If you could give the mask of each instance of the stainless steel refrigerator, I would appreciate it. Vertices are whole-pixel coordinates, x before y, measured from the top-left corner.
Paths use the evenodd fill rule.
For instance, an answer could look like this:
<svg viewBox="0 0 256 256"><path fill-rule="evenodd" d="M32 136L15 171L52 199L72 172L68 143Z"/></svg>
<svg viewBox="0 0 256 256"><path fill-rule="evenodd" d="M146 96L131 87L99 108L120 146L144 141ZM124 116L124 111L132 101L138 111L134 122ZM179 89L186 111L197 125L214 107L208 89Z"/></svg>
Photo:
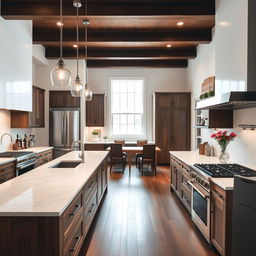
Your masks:
<svg viewBox="0 0 256 256"><path fill-rule="evenodd" d="M50 146L54 146L53 157L56 158L67 153L71 151L71 146L74 140L79 140L80 136L80 109L57 108L51 108L50 111L49 138L50 136Z"/></svg>

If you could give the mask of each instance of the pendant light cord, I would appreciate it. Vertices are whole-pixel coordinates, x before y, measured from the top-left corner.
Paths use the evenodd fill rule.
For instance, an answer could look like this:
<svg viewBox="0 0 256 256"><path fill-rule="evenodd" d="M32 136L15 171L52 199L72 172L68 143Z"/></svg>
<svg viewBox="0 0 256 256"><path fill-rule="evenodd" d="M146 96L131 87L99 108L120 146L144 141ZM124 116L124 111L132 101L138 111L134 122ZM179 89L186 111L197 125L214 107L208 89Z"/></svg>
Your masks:
<svg viewBox="0 0 256 256"><path fill-rule="evenodd" d="M60 59L62 59L63 55L63 5L62 0L60 0Z"/></svg>
<svg viewBox="0 0 256 256"><path fill-rule="evenodd" d="M78 68L79 64L78 62L79 52L79 44L78 46L79 40L79 34L78 21L79 23L78 19L79 11L78 12L79 7L78 6L78 2L76 7L77 11L77 14L76 12L77 16L77 30L76 28L77 32L76 30L77 34L77 77L79 73L79 66Z"/></svg>
<svg viewBox="0 0 256 256"><path fill-rule="evenodd" d="M85 67L86 73L85 71L86 79L85 86L88 87L88 71L87 67L88 51L88 44L87 46L88 40L88 32L87 28L88 24L88 20L87 20L85 26ZM87 4L87 0L85 0L85 14L86 20L87 18L87 8L88 10Z"/></svg>

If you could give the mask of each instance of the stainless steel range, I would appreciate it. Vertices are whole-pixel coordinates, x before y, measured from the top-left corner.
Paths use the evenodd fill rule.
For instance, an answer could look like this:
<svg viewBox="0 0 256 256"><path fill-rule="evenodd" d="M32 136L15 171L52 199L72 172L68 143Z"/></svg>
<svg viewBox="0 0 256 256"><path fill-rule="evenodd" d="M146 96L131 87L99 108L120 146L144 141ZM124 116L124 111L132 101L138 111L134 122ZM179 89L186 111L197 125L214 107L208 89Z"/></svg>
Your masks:
<svg viewBox="0 0 256 256"><path fill-rule="evenodd" d="M36 155L34 152L28 151L21 152L21 151L16 152L14 151L6 151L8 152L4 152L0 153L0 157L15 158L16 160L16 176L18 176L33 169L37 160Z"/></svg>
<svg viewBox="0 0 256 256"><path fill-rule="evenodd" d="M194 222L200 230L208 242L210 241L210 178L229 178L238 175L246 177L256 177L256 172L253 170L243 166L236 164L195 164L191 170L191 181L189 182L192 187L192 218Z"/></svg>

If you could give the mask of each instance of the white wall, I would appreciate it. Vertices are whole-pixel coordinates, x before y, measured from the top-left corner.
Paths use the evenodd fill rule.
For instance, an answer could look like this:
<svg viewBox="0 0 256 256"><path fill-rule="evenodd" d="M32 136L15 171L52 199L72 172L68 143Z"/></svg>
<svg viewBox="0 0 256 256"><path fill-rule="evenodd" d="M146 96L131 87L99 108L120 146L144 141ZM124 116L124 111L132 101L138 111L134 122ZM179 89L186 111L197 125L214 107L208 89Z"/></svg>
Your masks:
<svg viewBox="0 0 256 256"><path fill-rule="evenodd" d="M89 73L88 78L90 87L94 93L106 93L105 118L105 126L102 130L102 136L108 135L109 117L109 77L146 77L146 87L147 127L147 138L152 141L152 112L153 108L152 103L152 95L154 91L162 92L169 91L180 92L187 91L186 84L186 69L165 69L155 68L157 69L149 68L119 68L113 69L109 68L103 69L89 69ZM50 70L56 64L57 60L49 60L49 67L37 66L37 70L35 80L35 85L46 89L46 102L45 106L46 110L46 127L37 129L37 140L40 145L47 145L49 137L48 133L49 127L48 121L49 119L48 112L49 114L49 90L56 90L51 86L50 79ZM76 71L76 64L75 60L67 60L66 63L72 74L75 75ZM87 138L89 139L93 127L86 130L88 134ZM81 60L80 65L80 70L84 71L84 64ZM81 72L81 78L84 79L84 73Z"/></svg>
<svg viewBox="0 0 256 256"><path fill-rule="evenodd" d="M0 108L5 109L19 110L28 111L32 111L32 21L22 21L4 20L0 15L0 31L1 35L0 46Z"/></svg>
<svg viewBox="0 0 256 256"><path fill-rule="evenodd" d="M23 110L31 110L32 104L32 21L7 21L0 17L0 29L1 33L0 48L0 108L16 109ZM3 133L7 132L12 134L14 140L16 139L16 135L24 136L24 134L33 134L33 129L11 129L10 111L0 109L0 137ZM0 151L4 151L13 147L8 136L3 138L3 144L0 144Z"/></svg>
<svg viewBox="0 0 256 256"><path fill-rule="evenodd" d="M246 84L246 71L247 67L246 63L247 45L245 41L247 30L245 25L246 21L246 17L245 10L247 7L246 1L242 0L223 0L217 2L216 25L212 43L208 45L198 47L198 57L194 60L190 60L187 71L188 85L194 98L200 96L201 85L204 79L210 76L216 75L216 79L220 84L225 87L220 90L224 91L228 88L234 90L239 88L235 87L241 80L240 84ZM256 168L256 131L244 131L237 127L240 124L256 124L256 108L238 110L234 111L234 129L228 129L229 132L233 131L238 134L238 138L227 147L232 160ZM220 151L217 143L209 136L216 131L212 129L203 129L203 142L208 141L214 148L215 155ZM195 129L192 128L192 148L195 149ZM192 110L192 125L194 122L195 113Z"/></svg>
<svg viewBox="0 0 256 256"><path fill-rule="evenodd" d="M216 94L219 94L231 91L245 91L247 88L247 60L248 16L248 0L216 0L216 23L215 27L216 61Z"/></svg>

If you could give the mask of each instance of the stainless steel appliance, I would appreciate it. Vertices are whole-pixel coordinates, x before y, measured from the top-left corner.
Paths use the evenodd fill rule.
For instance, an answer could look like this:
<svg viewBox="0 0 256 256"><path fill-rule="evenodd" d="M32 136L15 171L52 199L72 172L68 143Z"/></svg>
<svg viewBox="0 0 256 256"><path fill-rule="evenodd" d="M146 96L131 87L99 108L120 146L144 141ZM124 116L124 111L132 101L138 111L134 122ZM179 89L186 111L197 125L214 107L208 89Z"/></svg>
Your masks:
<svg viewBox="0 0 256 256"><path fill-rule="evenodd" d="M192 169L190 174L192 179L189 182L192 188L191 212L191 215L192 219L199 229L207 241L210 243L210 181L209 183L210 176L205 173L199 169L198 170Z"/></svg>
<svg viewBox="0 0 256 256"><path fill-rule="evenodd" d="M192 219L204 236L209 243L210 241L210 177L219 178L223 178L234 177L234 175L238 175L246 177L256 177L256 172L253 170L243 166L236 164L195 164L191 170L190 174L193 179L189 182L192 187L192 203L191 207L192 211Z"/></svg>
<svg viewBox="0 0 256 256"><path fill-rule="evenodd" d="M232 256L251 255L255 255L255 245L256 215L256 178L249 178L235 177L234 185L233 202L232 232Z"/></svg>
<svg viewBox="0 0 256 256"><path fill-rule="evenodd" d="M4 152L0 153L0 157L6 157L15 158L16 160L16 176L17 176L21 175L33 169L37 160L36 155L34 152L26 151L20 152L19 150L18 152L12 151L6 151L8 152Z"/></svg>
<svg viewBox="0 0 256 256"><path fill-rule="evenodd" d="M65 154L71 151L71 146L74 141L79 139L80 135L80 109L52 108L50 110L50 123L49 130L50 142L50 146L54 146L53 154L53 158L55 158Z"/></svg>

